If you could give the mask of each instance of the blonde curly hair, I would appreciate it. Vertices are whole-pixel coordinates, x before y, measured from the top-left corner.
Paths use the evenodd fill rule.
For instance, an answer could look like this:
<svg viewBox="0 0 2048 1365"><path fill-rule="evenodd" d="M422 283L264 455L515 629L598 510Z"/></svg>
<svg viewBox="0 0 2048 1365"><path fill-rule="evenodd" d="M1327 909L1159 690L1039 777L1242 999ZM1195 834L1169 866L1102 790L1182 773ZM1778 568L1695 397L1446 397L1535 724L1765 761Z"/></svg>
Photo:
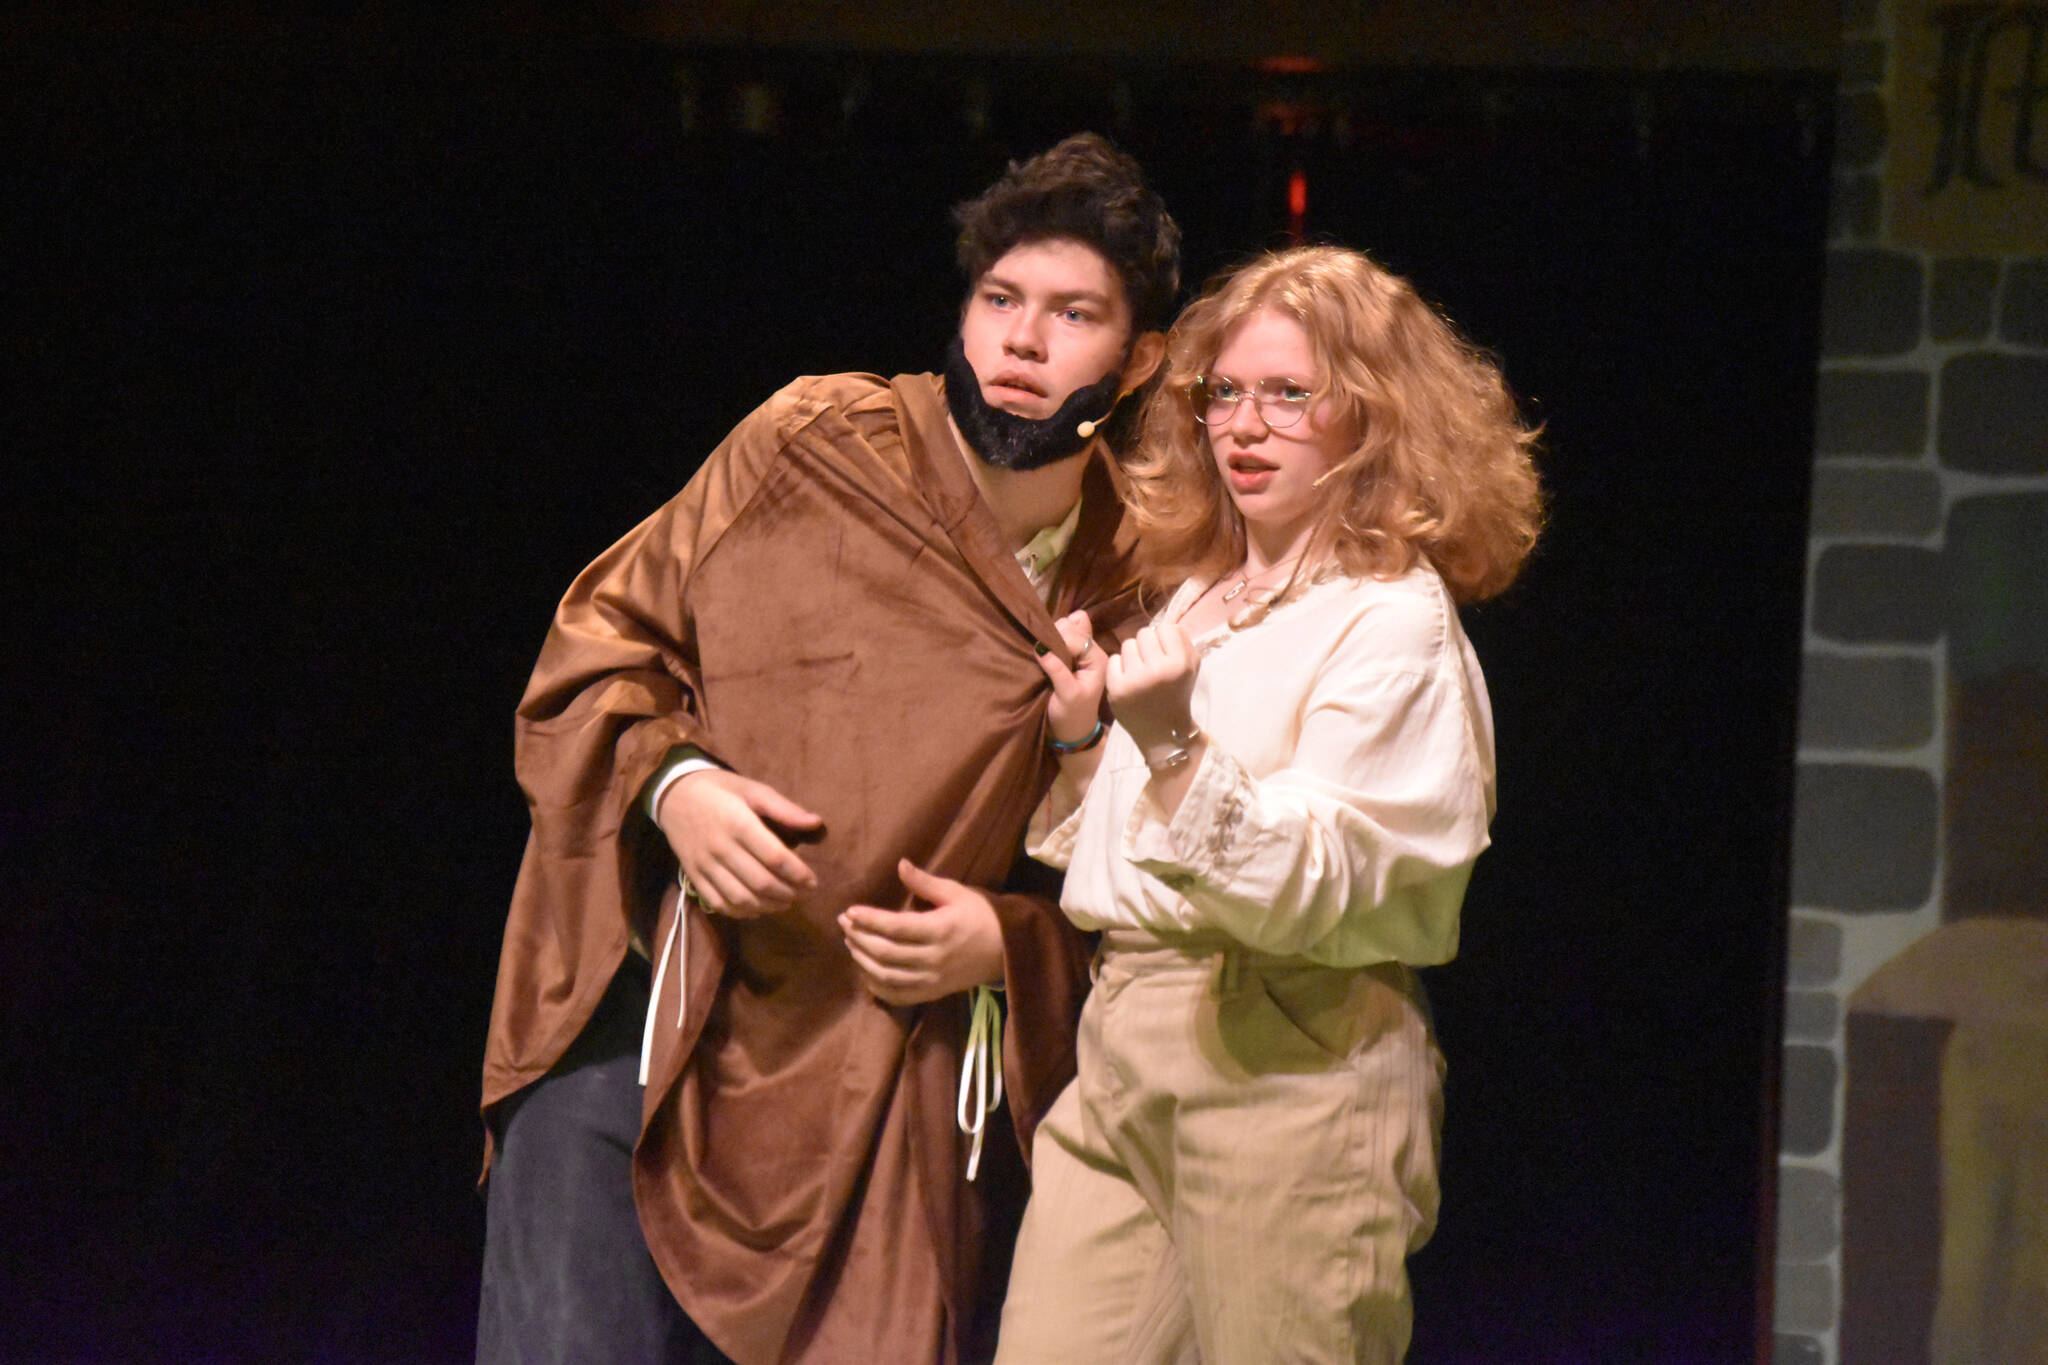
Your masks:
<svg viewBox="0 0 2048 1365"><path fill-rule="evenodd" d="M1121 471L1146 581L1164 590L1190 576L1215 577L1237 567L1246 552L1243 522L1224 486L1190 395L1237 325L1262 309L1293 319L1305 330L1318 361L1320 394L1352 447L1318 482L1325 494L1310 553L1358 576L1396 577L1422 557L1432 565L1461 604L1497 595L1515 579L1543 524L1543 497L1531 455L1538 432L1524 425L1495 362L1466 341L1402 279L1353 249L1309 245L1266 254L1213 280L1170 331L1164 381L1146 402L1136 450Z"/></svg>

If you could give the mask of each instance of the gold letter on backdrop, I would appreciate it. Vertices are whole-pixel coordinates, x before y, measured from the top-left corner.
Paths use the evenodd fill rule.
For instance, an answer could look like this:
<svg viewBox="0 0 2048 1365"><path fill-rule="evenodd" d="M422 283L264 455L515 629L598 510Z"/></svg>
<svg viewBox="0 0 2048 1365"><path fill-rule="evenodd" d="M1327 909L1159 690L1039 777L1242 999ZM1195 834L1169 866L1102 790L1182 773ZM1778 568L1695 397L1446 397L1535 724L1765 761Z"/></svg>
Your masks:
<svg viewBox="0 0 2048 1365"><path fill-rule="evenodd" d="M1899 5L1892 47L1890 153L1885 164L1890 237L1895 244L1948 252L2019 253L2048 252L2048 4L1987 0L1909 0Z"/></svg>

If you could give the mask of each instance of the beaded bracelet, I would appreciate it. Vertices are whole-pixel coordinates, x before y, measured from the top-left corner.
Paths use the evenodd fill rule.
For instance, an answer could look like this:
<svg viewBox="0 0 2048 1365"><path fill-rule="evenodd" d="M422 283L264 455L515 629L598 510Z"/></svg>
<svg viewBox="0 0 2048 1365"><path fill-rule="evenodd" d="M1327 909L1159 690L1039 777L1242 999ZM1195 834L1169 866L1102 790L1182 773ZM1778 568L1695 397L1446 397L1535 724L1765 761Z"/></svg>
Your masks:
<svg viewBox="0 0 2048 1365"><path fill-rule="evenodd" d="M1062 741L1049 735L1046 742L1049 749L1055 753L1063 756L1083 752L1093 748L1101 742L1107 732L1104 722L1098 717L1093 729L1081 740L1070 742Z"/></svg>

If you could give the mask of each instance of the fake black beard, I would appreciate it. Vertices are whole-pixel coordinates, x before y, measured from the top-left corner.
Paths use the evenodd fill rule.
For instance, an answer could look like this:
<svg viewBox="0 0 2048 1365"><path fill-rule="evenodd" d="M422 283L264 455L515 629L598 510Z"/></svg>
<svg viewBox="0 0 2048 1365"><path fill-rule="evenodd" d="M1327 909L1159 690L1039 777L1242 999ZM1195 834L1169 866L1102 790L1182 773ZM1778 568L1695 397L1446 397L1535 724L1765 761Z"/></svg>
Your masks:
<svg viewBox="0 0 2048 1365"><path fill-rule="evenodd" d="M974 453L989 465L1020 472L1034 470L1080 453L1092 438L1079 435L1079 422L1091 418L1103 425L1120 392L1121 366L1111 370L1100 381L1074 391L1049 418L1031 419L997 409L984 399L978 379L965 357L963 344L957 335L948 347L944 372L946 401L951 415Z"/></svg>

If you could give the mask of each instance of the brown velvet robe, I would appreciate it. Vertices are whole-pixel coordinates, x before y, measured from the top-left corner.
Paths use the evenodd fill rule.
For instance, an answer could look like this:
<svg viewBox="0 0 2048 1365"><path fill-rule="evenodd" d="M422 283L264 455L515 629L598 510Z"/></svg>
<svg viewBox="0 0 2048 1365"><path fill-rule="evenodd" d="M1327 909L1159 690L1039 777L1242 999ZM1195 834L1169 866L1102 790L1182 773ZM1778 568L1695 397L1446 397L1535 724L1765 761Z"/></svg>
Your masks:
<svg viewBox="0 0 2048 1365"><path fill-rule="evenodd" d="M658 953L676 914L673 855L635 800L673 745L690 743L824 816L824 837L800 847L820 886L798 909L747 922L686 913L686 974L669 967L661 987L634 1187L648 1245L686 1312L740 1365L845 1359L954 1362L984 1350L1008 1257L1020 1163L993 1124L980 1178L968 1185L954 1107L968 1012L964 995L905 1010L882 1006L863 990L834 920L846 904L909 906L896 858L984 888L1002 885L1029 814L1051 776L1037 643L1064 654L1053 616L1087 606L1104 633L1134 613L1127 539L1106 470L1089 468L1081 519L1048 612L1021 571L964 466L935 376L800 379L743 421L678 496L589 566L564 598L517 716L516 766L534 821L507 927L484 1070L485 1109L543 1074L584 1026L634 938ZM1006 953L1005 1086L1019 1148L1073 1071L1072 1030L1086 986L1087 943L1043 897L997 895Z"/></svg>

